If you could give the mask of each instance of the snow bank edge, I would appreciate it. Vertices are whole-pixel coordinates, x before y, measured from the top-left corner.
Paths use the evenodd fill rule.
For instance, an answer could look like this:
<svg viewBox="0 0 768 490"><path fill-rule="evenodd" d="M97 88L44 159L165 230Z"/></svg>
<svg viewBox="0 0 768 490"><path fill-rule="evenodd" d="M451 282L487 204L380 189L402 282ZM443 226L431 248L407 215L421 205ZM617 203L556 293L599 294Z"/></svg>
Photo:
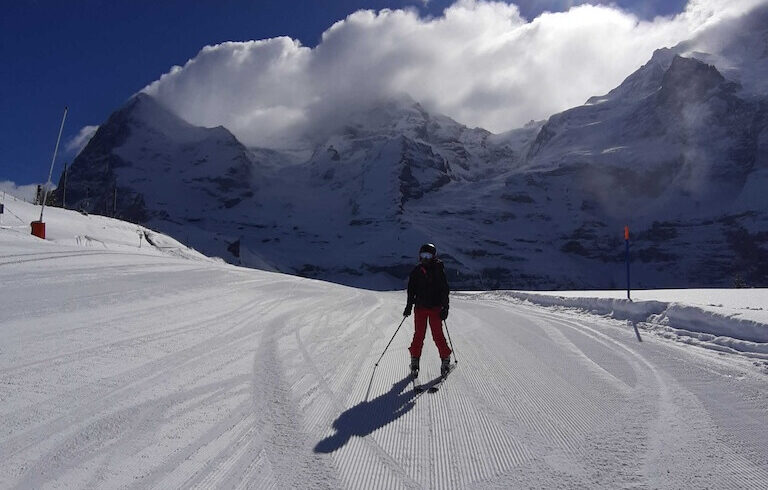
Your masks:
<svg viewBox="0 0 768 490"><path fill-rule="evenodd" d="M653 326L668 327L676 330L681 334L696 337L700 340L716 343L743 352L751 352L768 354L768 324L721 314L690 305L651 300L645 301L633 301L625 299L584 297L569 297L509 291L504 293L506 296L546 307L558 306L577 309L591 313L629 321L635 323L645 323Z"/></svg>

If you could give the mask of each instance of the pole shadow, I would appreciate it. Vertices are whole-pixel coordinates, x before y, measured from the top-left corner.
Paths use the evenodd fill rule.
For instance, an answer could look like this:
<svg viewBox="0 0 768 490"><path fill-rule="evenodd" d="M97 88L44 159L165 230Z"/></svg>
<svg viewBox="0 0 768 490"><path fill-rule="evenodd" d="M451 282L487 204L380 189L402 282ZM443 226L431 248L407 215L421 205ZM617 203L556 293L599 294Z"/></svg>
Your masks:
<svg viewBox="0 0 768 490"><path fill-rule="evenodd" d="M314 449L315 453L331 453L346 445L353 436L364 437L400 418L414 407L416 394L413 389L404 391L411 382L411 377L407 376L401 380L395 383L389 391L369 401L364 401L345 411L333 422L332 427L336 430L334 434L318 442Z"/></svg>
<svg viewBox="0 0 768 490"><path fill-rule="evenodd" d="M636 322L633 321L631 322L638 341L642 343L642 339L639 331Z"/></svg>

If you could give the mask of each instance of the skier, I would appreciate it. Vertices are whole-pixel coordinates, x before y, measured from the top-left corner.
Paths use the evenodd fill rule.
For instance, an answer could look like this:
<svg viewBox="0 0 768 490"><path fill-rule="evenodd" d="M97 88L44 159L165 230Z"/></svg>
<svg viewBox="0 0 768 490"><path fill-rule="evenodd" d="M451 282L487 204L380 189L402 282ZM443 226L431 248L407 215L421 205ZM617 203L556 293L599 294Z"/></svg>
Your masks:
<svg viewBox="0 0 768 490"><path fill-rule="evenodd" d="M450 356L452 351L447 344L442 329L442 320L447 319L449 308L449 289L443 263L437 257L436 247L431 242L421 246L419 253L419 263L410 274L407 292L407 304L403 313L405 317L410 315L415 304L415 313L414 320L415 330L412 342L409 348L411 359L410 369L414 377L418 376L419 364L428 321L431 331L432 337L438 349L441 360L441 375L445 376L450 368Z"/></svg>

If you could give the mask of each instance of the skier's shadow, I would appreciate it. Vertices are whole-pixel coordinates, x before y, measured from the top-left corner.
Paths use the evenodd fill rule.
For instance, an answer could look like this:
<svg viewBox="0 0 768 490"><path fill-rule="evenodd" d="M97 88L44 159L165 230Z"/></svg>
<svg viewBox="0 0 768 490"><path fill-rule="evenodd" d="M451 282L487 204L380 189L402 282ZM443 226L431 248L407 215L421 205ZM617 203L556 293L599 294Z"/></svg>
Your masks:
<svg viewBox="0 0 768 490"><path fill-rule="evenodd" d="M315 453L330 453L339 449L348 443L352 436L364 437L394 421L408 412L414 407L416 394L413 389L404 391L411 382L412 377L406 376L405 378L395 383L389 391L369 401L364 401L345 411L333 422L332 427L336 430L334 434L318 442L314 449Z"/></svg>

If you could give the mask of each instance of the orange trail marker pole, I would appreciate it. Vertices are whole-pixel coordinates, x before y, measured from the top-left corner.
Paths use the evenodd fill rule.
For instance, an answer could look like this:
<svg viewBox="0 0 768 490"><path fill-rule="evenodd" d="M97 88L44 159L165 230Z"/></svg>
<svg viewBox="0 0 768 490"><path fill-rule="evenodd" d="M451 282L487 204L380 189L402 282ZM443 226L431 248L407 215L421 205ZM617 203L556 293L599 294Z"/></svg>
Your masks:
<svg viewBox="0 0 768 490"><path fill-rule="evenodd" d="M631 301L630 292L630 266L629 243L629 227L625 226L624 230L624 234L626 249L626 261L627 283L627 298Z"/></svg>

